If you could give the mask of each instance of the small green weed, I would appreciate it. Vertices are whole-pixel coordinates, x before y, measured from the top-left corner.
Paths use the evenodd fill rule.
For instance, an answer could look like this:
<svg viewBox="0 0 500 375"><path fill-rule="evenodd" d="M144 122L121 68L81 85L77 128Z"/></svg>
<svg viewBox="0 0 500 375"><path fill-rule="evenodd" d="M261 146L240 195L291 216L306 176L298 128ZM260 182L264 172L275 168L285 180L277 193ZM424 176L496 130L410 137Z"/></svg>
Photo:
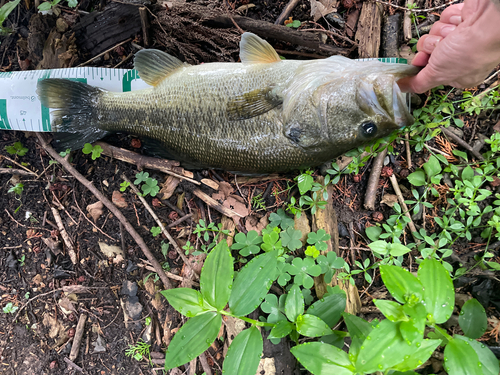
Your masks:
<svg viewBox="0 0 500 375"><path fill-rule="evenodd" d="M82 151L84 154L91 154L92 161L93 160L95 160L100 157L103 151L102 147L99 145L92 146L90 143L86 143L83 148ZM43 3L42 5L45 4L47 3Z"/></svg>
<svg viewBox="0 0 500 375"><path fill-rule="evenodd" d="M38 6L38 10L41 11L47 11L57 6L62 0L54 0L50 1L50 0L42 3ZM68 5L70 8L74 8L78 5L78 1L76 0L68 0Z"/></svg>
<svg viewBox="0 0 500 375"><path fill-rule="evenodd" d="M19 201L20 203L20 205L16 208L14 212L17 213L21 207L22 206L21 199L22 194L24 190L24 185L21 183L17 183L17 184L8 189L8 193L14 193L15 195L15 199Z"/></svg>
<svg viewBox="0 0 500 375"><path fill-rule="evenodd" d="M21 142L18 141L13 144L14 145L6 146L5 145L5 150L11 155L23 156L28 152L28 148L24 147Z"/></svg>
<svg viewBox="0 0 500 375"><path fill-rule="evenodd" d="M135 185L139 185L142 183L141 189L143 193L143 196L152 195L150 196L155 197L158 193L160 189L158 185L158 181L157 180L150 177L148 172L140 171L142 172L137 173L136 175L136 179L134 182ZM124 186L122 182L122 187Z"/></svg>
<svg viewBox="0 0 500 375"><path fill-rule="evenodd" d="M21 267L24 267L25 265L25 260L26 258L24 254L23 254L19 260L18 258L18 262L19 262Z"/></svg>
<svg viewBox="0 0 500 375"><path fill-rule="evenodd" d="M137 343L134 345L129 344L129 348L125 351L125 355L133 358L137 361L141 361L143 358L147 358L150 363L151 363L150 350L151 345L148 344L141 339L139 339Z"/></svg>
<svg viewBox="0 0 500 375"><path fill-rule="evenodd" d="M121 192L125 192L128 187L130 186L130 182L126 181L123 181L120 185L120 190Z"/></svg>
<svg viewBox="0 0 500 375"><path fill-rule="evenodd" d="M4 35L8 34L12 32L12 30L8 28L2 26L5 21L8 17L11 12L15 9L20 2L20 0L15 0L5 3L0 9L0 35Z"/></svg>
<svg viewBox="0 0 500 375"><path fill-rule="evenodd" d="M19 307L14 305L12 304L14 303L8 302L3 308L3 312L7 314L9 314L7 313L13 314L17 311Z"/></svg>
<svg viewBox="0 0 500 375"><path fill-rule="evenodd" d="M160 227L159 226L155 226L150 229L150 231L154 237L158 236L162 231Z"/></svg>

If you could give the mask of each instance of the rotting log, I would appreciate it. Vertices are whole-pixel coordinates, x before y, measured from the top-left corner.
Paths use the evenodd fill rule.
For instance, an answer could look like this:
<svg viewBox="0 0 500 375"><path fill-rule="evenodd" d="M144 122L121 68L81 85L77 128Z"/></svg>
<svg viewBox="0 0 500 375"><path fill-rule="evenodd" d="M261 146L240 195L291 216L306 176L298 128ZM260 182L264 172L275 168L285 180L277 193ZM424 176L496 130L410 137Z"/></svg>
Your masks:
<svg viewBox="0 0 500 375"><path fill-rule="evenodd" d="M391 16L384 17L384 21L382 30L381 41L381 53L383 57L399 57L399 31L401 27L401 14L398 13Z"/></svg>
<svg viewBox="0 0 500 375"><path fill-rule="evenodd" d="M326 255L330 251L334 251L340 257L338 223L337 216L333 204L333 199L332 195L334 190L333 184L327 187L328 197L328 203L324 209L320 209L313 215L312 226L313 232L323 228L329 235L330 233L331 238L327 243L328 247L326 251L321 251L322 255ZM338 280L335 274L330 283L327 284L324 279L323 275L314 278L316 295L321 299L326 292L327 285L337 285L346 292L346 307L345 311L352 314L358 313L361 307L361 303L358 291L356 287L347 281ZM316 182L323 184L324 182L324 177L320 176L316 178Z"/></svg>
<svg viewBox="0 0 500 375"><path fill-rule="evenodd" d="M142 26L138 8L137 6L116 2L110 2L102 12L93 12L81 18L80 22L73 26L73 31L75 32L76 42L81 49L93 56L98 54L130 37L134 37L137 33L141 32Z"/></svg>
<svg viewBox="0 0 500 375"><path fill-rule="evenodd" d="M378 3L368 1L363 3L361 13L358 22L357 31L355 36L355 40L358 44L359 58L373 58L379 56L381 29L381 25L383 10L382 5Z"/></svg>

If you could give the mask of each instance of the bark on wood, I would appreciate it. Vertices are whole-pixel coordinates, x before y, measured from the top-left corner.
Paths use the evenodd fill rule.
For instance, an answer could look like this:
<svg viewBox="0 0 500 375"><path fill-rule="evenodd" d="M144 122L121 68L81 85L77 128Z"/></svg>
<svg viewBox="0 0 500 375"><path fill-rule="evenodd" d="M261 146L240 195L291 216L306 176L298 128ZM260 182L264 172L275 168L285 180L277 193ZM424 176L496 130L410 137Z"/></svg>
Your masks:
<svg viewBox="0 0 500 375"><path fill-rule="evenodd" d="M266 40L273 39L309 48L322 53L332 55L347 55L351 49L342 48L329 45L322 43L319 36L314 34L301 32L288 27L269 23L264 21L256 20L246 17L233 15L232 18L243 30L252 32ZM215 27L220 27L224 28L231 27L235 27L230 17L222 15L220 15L205 22Z"/></svg>
<svg viewBox="0 0 500 375"><path fill-rule="evenodd" d="M313 217L313 231L317 231L319 229L324 229L327 233L331 235L331 239L327 241L328 249L321 254L326 255L330 251L335 251L336 254L340 256L339 242L338 223L337 216L333 204L333 194L334 187L330 184L327 189L329 195L328 202L325 209L317 211ZM326 285L337 285L346 292L347 299L345 311L354 314L360 311L361 303L358 291L356 287L352 285L347 281L339 281L334 274L331 284L326 284L323 278L323 275L315 278L315 288L317 297L321 299L326 291ZM319 184L324 184L324 178L321 176L316 179Z"/></svg>
<svg viewBox="0 0 500 375"><path fill-rule="evenodd" d="M146 7L140 7L139 10L141 20L141 24L142 28L144 45L148 48L151 44L150 37L150 30L149 32L150 25L148 15L148 11Z"/></svg>
<svg viewBox="0 0 500 375"><path fill-rule="evenodd" d="M85 324L87 317L87 315L83 314L81 314L75 332L74 339L69 358L72 362L73 361L77 358L80 346L84 331Z"/></svg>
<svg viewBox="0 0 500 375"><path fill-rule="evenodd" d="M399 13L391 16L384 17L384 22L382 30L381 53L383 57L399 57L399 53L398 49L399 45L399 31L401 27L401 16Z"/></svg>
<svg viewBox="0 0 500 375"><path fill-rule="evenodd" d="M355 34L361 10L357 8L354 10L348 15L346 23L346 33L348 37L352 38Z"/></svg>
<svg viewBox="0 0 500 375"><path fill-rule="evenodd" d="M409 41L412 37L412 33L411 26L412 22L410 17L411 13L411 12L407 11L404 13L403 30L403 37L405 42ZM414 0L406 0L406 5L405 3L406 8L414 3Z"/></svg>
<svg viewBox="0 0 500 375"><path fill-rule="evenodd" d="M196 189L192 191L194 195L195 195L203 201L208 205L221 213L226 216L232 218L234 217L243 218L244 216L226 207L219 203L219 202L200 190Z"/></svg>
<svg viewBox="0 0 500 375"><path fill-rule="evenodd" d="M383 9L381 4L367 1L363 3L355 39L358 44L359 58L371 58L379 56L381 28L381 24Z"/></svg>
<svg viewBox="0 0 500 375"><path fill-rule="evenodd" d="M301 0L290 0L288 4L285 7L275 22L276 25L280 25L284 23L284 21L288 19L291 13L296 6L300 1Z"/></svg>
<svg viewBox="0 0 500 375"><path fill-rule="evenodd" d="M59 231L68 251L68 254L73 264L77 264L77 256L75 252L74 246L71 239L67 233L64 226L61 218L57 209L53 207L51 207L52 212L54 217Z"/></svg>
<svg viewBox="0 0 500 375"><path fill-rule="evenodd" d="M80 48L92 55L96 55L130 37L135 37L136 34L141 31L141 21L138 8L135 6L112 1L102 12L93 12L88 15L83 17L73 28L76 34L76 40Z"/></svg>
<svg viewBox="0 0 500 375"><path fill-rule="evenodd" d="M384 160L387 154L387 147L382 152L378 154L375 160L370 174L365 196L364 207L368 210L375 210L375 201L378 189L378 185L383 165Z"/></svg>

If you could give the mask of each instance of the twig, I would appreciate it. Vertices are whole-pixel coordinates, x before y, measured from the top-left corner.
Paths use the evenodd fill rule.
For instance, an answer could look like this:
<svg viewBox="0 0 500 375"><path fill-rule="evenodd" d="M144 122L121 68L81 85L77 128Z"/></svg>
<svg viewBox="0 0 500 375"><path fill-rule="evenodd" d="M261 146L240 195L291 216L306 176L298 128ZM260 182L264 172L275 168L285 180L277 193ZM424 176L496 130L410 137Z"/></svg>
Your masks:
<svg viewBox="0 0 500 375"><path fill-rule="evenodd" d="M411 150L409 142L409 133L405 133L405 144L407 159L407 163L408 169L411 169L412 167L412 159Z"/></svg>
<svg viewBox="0 0 500 375"><path fill-rule="evenodd" d="M203 369L206 374L207 375L212 375L211 367L210 366L208 362L204 351L203 353L198 356L200 357L198 357Z"/></svg>
<svg viewBox="0 0 500 375"><path fill-rule="evenodd" d="M123 312L124 318L124 324L126 329L128 329L128 324L129 316L127 312L124 300L121 297L120 299L120 304Z"/></svg>
<svg viewBox="0 0 500 375"><path fill-rule="evenodd" d="M227 2L227 0L224 0L224 4L225 6L226 12L228 16L231 20L234 25L241 34L245 33L244 32L244 31L236 22L231 14L230 14Z"/></svg>
<svg viewBox="0 0 500 375"><path fill-rule="evenodd" d="M31 174L32 174L38 177L38 174L37 174L24 166L21 164L10 158L6 156L2 155L0 158L0 160L3 159L5 159L12 163L17 165L18 166Z"/></svg>
<svg viewBox="0 0 500 375"><path fill-rule="evenodd" d="M115 69L122 65L123 64L127 61L132 57L135 55L132 53L129 54L129 55L113 67L113 69Z"/></svg>
<svg viewBox="0 0 500 375"><path fill-rule="evenodd" d="M188 279L178 275L165 271L168 277L171 279L183 282L184 283L192 284L194 286L199 287L199 283ZM140 264L139 267L143 267L148 270L154 272L155 270L151 266L147 265Z"/></svg>
<svg viewBox="0 0 500 375"><path fill-rule="evenodd" d="M150 26L147 9L146 7L140 7L139 10L140 17L143 34L144 46L149 47L151 43L150 42L150 32L149 30Z"/></svg>
<svg viewBox="0 0 500 375"><path fill-rule="evenodd" d="M33 175L37 176L36 173L32 172L25 171L25 170L9 168L0 168L0 174L4 174L21 175L27 176L29 175Z"/></svg>
<svg viewBox="0 0 500 375"><path fill-rule="evenodd" d="M122 42L121 42L114 46L97 55L93 57L87 61L77 66L77 67L81 67L86 65L96 59L111 51L120 46L132 40L132 38L129 38Z"/></svg>
<svg viewBox="0 0 500 375"><path fill-rule="evenodd" d="M191 213L186 215L185 215L182 217L173 222L167 226L168 229L173 227L192 217L194 215Z"/></svg>
<svg viewBox="0 0 500 375"><path fill-rule="evenodd" d="M162 233L166 236L169 242L170 242L181 257L187 267L191 269L197 279L199 279L199 275L194 269L188 259L183 252L175 240L170 234L149 204L146 201L135 185L131 183L129 179L122 173L122 178L129 183L131 188L137 195L145 207L151 215L161 229Z"/></svg>
<svg viewBox="0 0 500 375"><path fill-rule="evenodd" d="M368 184L366 189L364 207L368 210L375 210L375 201L377 193L379 180L383 165L385 157L386 157L388 148L386 146L377 156L374 161L372 169L369 177Z"/></svg>
<svg viewBox="0 0 500 375"><path fill-rule="evenodd" d="M298 31L304 32L308 31L315 32L319 32L335 36L343 40L348 42L353 45L359 45L356 42L348 38L330 30L316 29L301 29Z"/></svg>
<svg viewBox="0 0 500 375"><path fill-rule="evenodd" d="M63 158L50 146L46 142L42 134L38 133L37 134L43 148L67 170L71 174L96 196L114 215L123 225L139 246L152 265L162 281L166 289L171 289L172 286L159 263L155 258L140 235L136 231L125 217L107 197L106 197L81 174Z"/></svg>
<svg viewBox="0 0 500 375"><path fill-rule="evenodd" d="M69 357L70 360L73 361L77 358L80 347L81 341L83 336L85 325L85 323L87 319L87 315L83 314L81 314L78 322L74 337L74 339L73 343Z"/></svg>
<svg viewBox="0 0 500 375"><path fill-rule="evenodd" d="M417 244L420 242L414 235L417 231L410 214L409 212L403 196L398 184L396 177L393 173L389 178L397 197L406 217L410 220L408 224L410 228L412 236Z"/></svg>
<svg viewBox="0 0 500 375"><path fill-rule="evenodd" d="M446 157L450 157L453 155L450 155L447 153L443 151L428 145L425 145L426 148L432 151L440 154Z"/></svg>
<svg viewBox="0 0 500 375"><path fill-rule="evenodd" d="M232 218L232 217L236 216L240 218L244 218L244 215L242 215L222 205L214 199L205 193L198 189L194 189L192 193L202 200L208 205L215 209L224 215L225 215Z"/></svg>
<svg viewBox="0 0 500 375"><path fill-rule="evenodd" d="M73 264L77 264L78 261L77 258L73 244L69 236L66 231L61 218L57 209L53 207L51 207L52 212L54 217L59 231L68 250L68 253L70 257Z"/></svg>
<svg viewBox="0 0 500 375"><path fill-rule="evenodd" d="M453 140L472 154L479 160L483 161L484 160L482 156L479 152L475 150L468 144L458 136L453 133L453 132L446 128L441 126L440 129L445 135Z"/></svg>
<svg viewBox="0 0 500 375"><path fill-rule="evenodd" d="M83 368L82 368L66 357L64 357L64 361L71 367L76 370L80 372L83 372Z"/></svg>
<svg viewBox="0 0 500 375"><path fill-rule="evenodd" d="M410 40L412 37L411 25L412 21L410 15L411 14L410 9L410 5L414 5L414 0L406 0L405 7L407 9L404 13L403 28L403 37L406 42Z"/></svg>
<svg viewBox="0 0 500 375"><path fill-rule="evenodd" d="M301 0L290 0L276 20L274 24L280 25L284 23L284 22L289 16L293 10L297 5L300 1Z"/></svg>
<svg viewBox="0 0 500 375"><path fill-rule="evenodd" d="M411 12L420 13L425 12L429 12L443 8L447 7L459 1L460 0L453 0L445 4L431 8L423 9L409 9L405 7L403 7L383 1L379 0L369 0L371 1L383 4L398 9Z"/></svg>

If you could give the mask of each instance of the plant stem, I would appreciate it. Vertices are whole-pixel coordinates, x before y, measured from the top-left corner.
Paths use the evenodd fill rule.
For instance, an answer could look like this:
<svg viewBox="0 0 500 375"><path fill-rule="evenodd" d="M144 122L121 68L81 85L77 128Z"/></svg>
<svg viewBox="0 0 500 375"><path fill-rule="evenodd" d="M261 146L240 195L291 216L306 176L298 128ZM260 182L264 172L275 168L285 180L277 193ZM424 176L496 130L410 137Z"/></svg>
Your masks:
<svg viewBox="0 0 500 375"><path fill-rule="evenodd" d="M233 317L244 321L257 326L266 326L273 327L276 325L272 323L263 322L255 320L246 317L236 316L231 313L223 310L219 312L224 315Z"/></svg>

